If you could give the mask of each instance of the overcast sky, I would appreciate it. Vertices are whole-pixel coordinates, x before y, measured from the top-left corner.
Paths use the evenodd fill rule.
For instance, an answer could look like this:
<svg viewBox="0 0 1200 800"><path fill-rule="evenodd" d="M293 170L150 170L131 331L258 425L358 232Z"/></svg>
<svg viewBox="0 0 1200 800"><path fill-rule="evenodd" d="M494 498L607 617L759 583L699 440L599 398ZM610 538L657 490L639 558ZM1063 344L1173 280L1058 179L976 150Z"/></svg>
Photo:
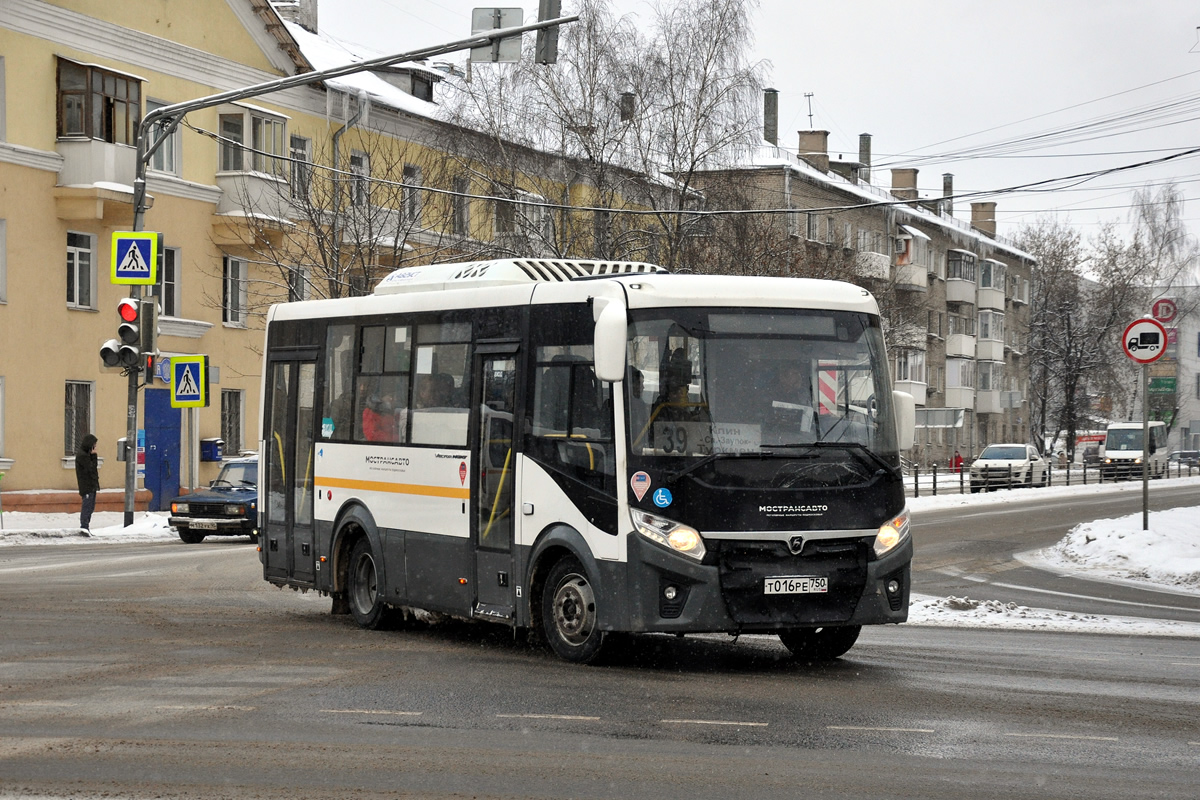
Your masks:
<svg viewBox="0 0 1200 800"><path fill-rule="evenodd" d="M1200 5L1192 0L804 0L761 0L755 13L756 42L752 57L767 63L767 84L780 91L780 144L794 150L799 130L811 128L830 131L831 158L857 159L859 133L871 133L876 184L890 188L889 167L918 167L921 196L941 196L943 172L954 173L954 193L989 192L1101 170L1120 170L1069 186L1065 182L1047 183L1046 190L964 198L955 205L956 216L968 220L970 199L997 201L1000 234L1010 235L1042 213L1057 213L1090 236L1102 221L1126 222L1133 189L1173 179L1189 200L1184 215L1194 233L1200 229L1200 153L1152 166L1122 169L1200 146ZM480 0L320 0L320 30L340 40L388 54L469 37L471 9L488 5ZM616 0L615 7L651 25L654 10L647 0ZM536 0L517 0L496 5L525 8L528 21L536 18ZM995 157L983 157L982 146L1000 150ZM564 0L564 14L575 1Z"/></svg>

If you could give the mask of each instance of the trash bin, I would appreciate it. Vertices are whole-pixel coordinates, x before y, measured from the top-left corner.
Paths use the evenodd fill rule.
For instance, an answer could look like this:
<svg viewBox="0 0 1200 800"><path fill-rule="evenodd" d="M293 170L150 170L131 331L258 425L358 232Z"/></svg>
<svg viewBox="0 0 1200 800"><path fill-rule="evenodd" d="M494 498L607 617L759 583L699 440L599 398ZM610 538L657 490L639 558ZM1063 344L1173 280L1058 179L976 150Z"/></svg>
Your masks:
<svg viewBox="0 0 1200 800"><path fill-rule="evenodd" d="M224 440L217 438L200 439L200 460L206 462L222 461L223 456Z"/></svg>

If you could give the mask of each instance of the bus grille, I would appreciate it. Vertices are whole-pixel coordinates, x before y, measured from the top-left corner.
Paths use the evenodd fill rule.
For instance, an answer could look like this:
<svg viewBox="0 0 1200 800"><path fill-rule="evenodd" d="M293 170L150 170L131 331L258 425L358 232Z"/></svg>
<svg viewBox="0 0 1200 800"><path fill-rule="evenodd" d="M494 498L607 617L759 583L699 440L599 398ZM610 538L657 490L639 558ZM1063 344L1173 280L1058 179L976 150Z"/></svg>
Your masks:
<svg viewBox="0 0 1200 800"><path fill-rule="evenodd" d="M867 543L858 539L844 540L809 540L800 556L793 556L784 542L722 542L718 558L722 594L730 615L738 624L758 628L821 625L843 623L851 619L864 588L867 575ZM828 578L828 591L824 593L764 595L764 579L775 576L812 576Z"/></svg>

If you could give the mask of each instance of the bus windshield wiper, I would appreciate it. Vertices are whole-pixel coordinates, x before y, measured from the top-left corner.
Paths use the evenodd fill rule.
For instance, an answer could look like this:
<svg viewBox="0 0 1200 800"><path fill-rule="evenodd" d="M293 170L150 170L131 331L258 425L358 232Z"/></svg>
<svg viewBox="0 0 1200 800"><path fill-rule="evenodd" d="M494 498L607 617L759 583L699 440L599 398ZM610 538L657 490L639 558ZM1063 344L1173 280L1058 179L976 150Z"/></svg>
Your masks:
<svg viewBox="0 0 1200 800"><path fill-rule="evenodd" d="M796 456L773 452L774 445L762 445L762 449L758 451L732 451L714 452L683 468L666 476L669 481L674 481L712 462L728 458L774 458L779 457L796 458Z"/></svg>
<svg viewBox="0 0 1200 800"><path fill-rule="evenodd" d="M823 448L835 448L859 450L887 472L894 477L901 477L901 469L889 463L877 453L861 442L847 441L819 441L812 443L812 447Z"/></svg>

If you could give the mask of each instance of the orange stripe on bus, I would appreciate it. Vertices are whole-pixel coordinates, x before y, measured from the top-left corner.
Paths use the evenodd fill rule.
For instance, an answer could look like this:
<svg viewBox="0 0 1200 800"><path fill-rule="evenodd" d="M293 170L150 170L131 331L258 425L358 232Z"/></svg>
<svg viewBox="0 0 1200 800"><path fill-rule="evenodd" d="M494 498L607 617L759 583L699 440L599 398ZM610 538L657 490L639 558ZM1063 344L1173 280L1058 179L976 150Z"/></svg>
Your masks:
<svg viewBox="0 0 1200 800"><path fill-rule="evenodd" d="M465 488L442 487L423 485L324 477L318 477L315 481L317 487L356 489L360 490L463 499L469 499L469 490Z"/></svg>

